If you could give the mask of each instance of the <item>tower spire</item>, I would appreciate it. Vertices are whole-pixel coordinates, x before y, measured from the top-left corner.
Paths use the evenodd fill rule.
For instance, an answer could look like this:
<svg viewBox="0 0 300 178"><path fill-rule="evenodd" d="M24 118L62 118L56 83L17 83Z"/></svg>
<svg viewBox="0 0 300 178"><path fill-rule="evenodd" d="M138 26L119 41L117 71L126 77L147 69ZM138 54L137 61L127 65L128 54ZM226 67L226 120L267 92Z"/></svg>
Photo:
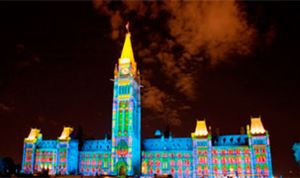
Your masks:
<svg viewBox="0 0 300 178"><path fill-rule="evenodd" d="M131 38L130 40L131 35L129 29L129 22L127 22L126 27L127 32L126 33L125 40L122 51L121 55L119 59L119 64L123 64L130 63L135 64L134 56L131 43Z"/></svg>
<svg viewBox="0 0 300 178"><path fill-rule="evenodd" d="M126 24L126 29L128 33L130 33L129 28L129 24L130 26L129 20Z"/></svg>

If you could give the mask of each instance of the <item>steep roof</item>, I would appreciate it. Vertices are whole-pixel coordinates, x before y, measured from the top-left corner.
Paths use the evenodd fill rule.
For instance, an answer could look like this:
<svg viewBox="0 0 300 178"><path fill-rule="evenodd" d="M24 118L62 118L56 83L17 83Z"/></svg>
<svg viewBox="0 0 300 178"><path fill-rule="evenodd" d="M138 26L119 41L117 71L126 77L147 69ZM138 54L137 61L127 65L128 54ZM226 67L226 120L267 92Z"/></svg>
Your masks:
<svg viewBox="0 0 300 178"><path fill-rule="evenodd" d="M203 137L208 136L208 132L206 124L206 121L204 120L197 120L196 128L194 133L192 133L192 137Z"/></svg>
<svg viewBox="0 0 300 178"><path fill-rule="evenodd" d="M63 141L69 141L71 139L70 135L72 134L73 130L73 128L69 127L64 127L60 137L58 137L58 140Z"/></svg>
<svg viewBox="0 0 300 178"><path fill-rule="evenodd" d="M125 38L125 43L124 41L123 47L120 58L119 59L119 65L130 63L135 64L134 54L133 51L131 41L131 35L129 31L129 24L127 24L126 27L127 28L127 32Z"/></svg>
<svg viewBox="0 0 300 178"><path fill-rule="evenodd" d="M253 134L262 134L266 133L266 130L264 128L260 117L254 117L252 118L251 118L250 133Z"/></svg>
<svg viewBox="0 0 300 178"><path fill-rule="evenodd" d="M42 137L42 133L41 135L40 129L34 128L32 128L27 138L25 138L25 142L31 142L35 143L38 139Z"/></svg>

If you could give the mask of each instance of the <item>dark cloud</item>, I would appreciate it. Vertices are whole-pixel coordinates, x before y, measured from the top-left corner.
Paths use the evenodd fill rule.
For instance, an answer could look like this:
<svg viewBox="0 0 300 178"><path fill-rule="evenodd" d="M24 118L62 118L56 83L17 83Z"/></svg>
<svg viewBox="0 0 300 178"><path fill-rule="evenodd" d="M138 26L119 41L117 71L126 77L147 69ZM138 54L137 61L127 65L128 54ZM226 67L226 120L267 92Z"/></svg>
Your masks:
<svg viewBox="0 0 300 178"><path fill-rule="evenodd" d="M16 49L17 59L18 60L16 64L16 66L18 69L22 69L30 67L36 64L41 62L41 58L31 50L27 48L24 44L19 43L19 44L16 45Z"/></svg>
<svg viewBox="0 0 300 178"><path fill-rule="evenodd" d="M3 103L0 103L0 112L10 112L14 110L15 109L11 106L9 106Z"/></svg>
<svg viewBox="0 0 300 178"><path fill-rule="evenodd" d="M125 22L132 18L135 22L144 21L151 22L156 25L152 25L143 26L142 29L138 29L147 42L138 42L134 46L137 50L137 54L145 64L155 64L159 67L162 77L167 77L169 85L168 89L175 93L176 96L171 96L159 86L154 83L155 77L147 77L143 95L143 103L144 107L159 112L165 111L165 113L172 111L176 112L178 106L174 107L171 100L165 103L166 98L171 98L175 101L178 96L184 96L186 100L192 101L197 99L197 88L199 76L199 71L204 61L208 61L210 66L214 66L221 62L228 60L230 55L247 55L251 53L257 32L253 25L247 21L247 15L239 2L233 0L225 1L124 1L118 2L99 0L94 0L94 6L101 14L105 14L110 18L112 39L117 40L119 36L124 30ZM179 113L173 113L174 118L180 118ZM268 38L272 38L271 32ZM151 66L147 68L151 69Z"/></svg>

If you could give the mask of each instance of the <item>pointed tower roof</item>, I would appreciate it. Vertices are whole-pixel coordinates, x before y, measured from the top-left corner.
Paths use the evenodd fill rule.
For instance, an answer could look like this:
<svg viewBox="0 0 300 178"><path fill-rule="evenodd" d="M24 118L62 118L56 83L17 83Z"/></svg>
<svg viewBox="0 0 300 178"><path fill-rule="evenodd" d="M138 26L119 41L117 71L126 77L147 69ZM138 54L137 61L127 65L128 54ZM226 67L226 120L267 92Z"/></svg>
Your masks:
<svg viewBox="0 0 300 178"><path fill-rule="evenodd" d="M207 129L206 122L205 120L197 120L196 128L194 133L192 133L192 137L197 137L195 138L199 137L203 137L208 136L209 133Z"/></svg>
<svg viewBox="0 0 300 178"><path fill-rule="evenodd" d="M252 117L251 120L250 133L253 134L265 134L266 132L266 130L264 128L260 117Z"/></svg>
<svg viewBox="0 0 300 178"><path fill-rule="evenodd" d="M32 128L27 138L25 138L25 142L28 142L35 143L38 139L42 137L42 133L41 135L40 129L34 128Z"/></svg>
<svg viewBox="0 0 300 178"><path fill-rule="evenodd" d="M58 140L63 141L69 141L71 139L70 135L72 134L73 130L73 128L69 127L64 127L60 137L59 136Z"/></svg>
<svg viewBox="0 0 300 178"><path fill-rule="evenodd" d="M134 64L135 62L134 56L131 43L131 35L129 31L129 23L127 23L126 26L127 32L125 37L125 41L123 47L121 55L119 59L119 64L125 64L130 63L130 62Z"/></svg>

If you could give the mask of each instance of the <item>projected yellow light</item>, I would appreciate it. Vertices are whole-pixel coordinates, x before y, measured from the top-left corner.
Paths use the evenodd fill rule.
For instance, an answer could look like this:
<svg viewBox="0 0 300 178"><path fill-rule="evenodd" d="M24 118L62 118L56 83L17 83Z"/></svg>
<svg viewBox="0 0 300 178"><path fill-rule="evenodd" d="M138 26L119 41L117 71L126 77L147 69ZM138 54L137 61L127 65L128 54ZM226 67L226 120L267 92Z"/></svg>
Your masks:
<svg viewBox="0 0 300 178"><path fill-rule="evenodd" d="M25 142L35 142L41 134L40 135L40 130L35 128L32 128L27 138L25 138Z"/></svg>
<svg viewBox="0 0 300 178"><path fill-rule="evenodd" d="M61 135L58 139L62 141L69 141L71 139L70 136L73 131L73 128L69 127L64 127L63 131Z"/></svg>
<svg viewBox="0 0 300 178"><path fill-rule="evenodd" d="M250 130L251 134L264 134L266 132L264 128L260 117L256 117L258 118L251 118L251 123Z"/></svg>
<svg viewBox="0 0 300 178"><path fill-rule="evenodd" d="M126 64L130 63L130 59L128 58L121 58L120 60L120 64Z"/></svg>
<svg viewBox="0 0 300 178"><path fill-rule="evenodd" d="M192 133L192 137L201 137L206 136L208 135L208 131L207 129L205 120L200 120L202 121L197 121L196 128L194 133Z"/></svg>

